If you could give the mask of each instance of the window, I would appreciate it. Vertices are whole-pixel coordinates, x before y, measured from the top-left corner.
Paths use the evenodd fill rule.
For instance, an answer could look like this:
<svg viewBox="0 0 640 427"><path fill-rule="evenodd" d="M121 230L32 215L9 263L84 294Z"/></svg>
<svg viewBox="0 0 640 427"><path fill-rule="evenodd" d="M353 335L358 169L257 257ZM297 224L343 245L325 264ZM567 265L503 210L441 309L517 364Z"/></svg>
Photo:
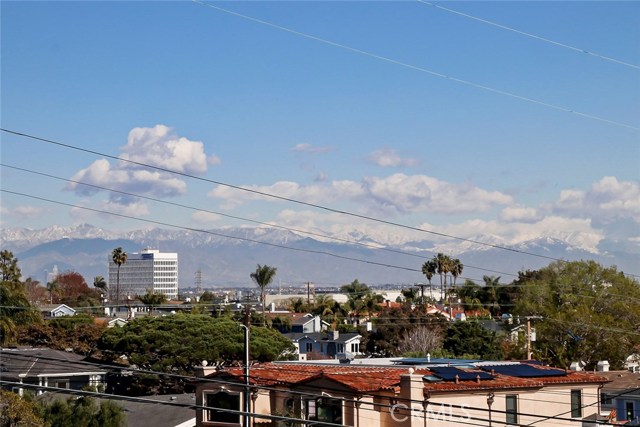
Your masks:
<svg viewBox="0 0 640 427"><path fill-rule="evenodd" d="M612 405L612 399L610 395L606 393L602 392L600 394L601 404L604 405Z"/></svg>
<svg viewBox="0 0 640 427"><path fill-rule="evenodd" d="M354 353L359 353L359 343L352 343L351 346L351 352Z"/></svg>
<svg viewBox="0 0 640 427"><path fill-rule="evenodd" d="M306 345L306 350L307 354L308 352L312 352L313 348L313 343L309 342L307 342Z"/></svg>
<svg viewBox="0 0 640 427"><path fill-rule="evenodd" d="M240 414L224 411L227 410L240 411L240 393L231 393L224 391L219 392L206 395L206 405L208 408L208 412L207 421L213 421L223 423L240 424Z"/></svg>
<svg viewBox="0 0 640 427"><path fill-rule="evenodd" d="M344 353L344 344L337 344L337 353Z"/></svg>
<svg viewBox="0 0 640 427"><path fill-rule="evenodd" d="M518 422L517 396L518 395L506 395L506 424L517 424Z"/></svg>
<svg viewBox="0 0 640 427"><path fill-rule="evenodd" d="M329 423L342 424L342 401L338 399L322 397L321 398L305 400L304 402L305 410L305 418L308 420L312 420Z"/></svg>
<svg viewBox="0 0 640 427"><path fill-rule="evenodd" d="M582 390L571 390L571 418L578 418L582 417Z"/></svg>

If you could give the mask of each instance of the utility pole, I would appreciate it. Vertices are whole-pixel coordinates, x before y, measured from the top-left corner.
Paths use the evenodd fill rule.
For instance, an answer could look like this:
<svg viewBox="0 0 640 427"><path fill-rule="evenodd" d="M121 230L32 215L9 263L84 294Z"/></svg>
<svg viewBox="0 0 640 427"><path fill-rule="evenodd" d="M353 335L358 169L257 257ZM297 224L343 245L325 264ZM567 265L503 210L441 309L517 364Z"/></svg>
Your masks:
<svg viewBox="0 0 640 427"><path fill-rule="evenodd" d="M532 352L531 351L531 320L533 319L538 320L543 318L540 316L526 316L527 322L527 360L531 360L531 356Z"/></svg>
<svg viewBox="0 0 640 427"><path fill-rule="evenodd" d="M307 303L309 306L310 302L310 282L307 282Z"/></svg>
<svg viewBox="0 0 640 427"><path fill-rule="evenodd" d="M244 329L245 347L245 365L244 370L245 384L245 388L243 402L244 422L244 426L249 426L250 418L249 411L250 413L250 406L249 402L250 396L250 380L249 376L250 374L249 367L250 363L249 346L250 320L250 312L249 297L247 294L247 302L245 306L245 324L240 326Z"/></svg>

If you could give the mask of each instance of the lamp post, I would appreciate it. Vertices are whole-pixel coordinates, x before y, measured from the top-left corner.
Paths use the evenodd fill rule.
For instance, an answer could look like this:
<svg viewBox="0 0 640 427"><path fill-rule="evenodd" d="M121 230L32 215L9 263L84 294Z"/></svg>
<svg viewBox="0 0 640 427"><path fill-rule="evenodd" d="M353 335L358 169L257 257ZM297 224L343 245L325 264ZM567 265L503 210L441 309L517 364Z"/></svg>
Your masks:
<svg viewBox="0 0 640 427"><path fill-rule="evenodd" d="M245 388L243 401L244 423L244 427L249 427L249 416L250 408L249 401L250 397L249 364L249 327L245 325L239 325L244 329L245 341L245 365L244 370L245 384Z"/></svg>
<svg viewBox="0 0 640 427"><path fill-rule="evenodd" d="M489 427L492 427L492 405L494 402L494 393L489 393L487 396L487 403L489 410Z"/></svg>

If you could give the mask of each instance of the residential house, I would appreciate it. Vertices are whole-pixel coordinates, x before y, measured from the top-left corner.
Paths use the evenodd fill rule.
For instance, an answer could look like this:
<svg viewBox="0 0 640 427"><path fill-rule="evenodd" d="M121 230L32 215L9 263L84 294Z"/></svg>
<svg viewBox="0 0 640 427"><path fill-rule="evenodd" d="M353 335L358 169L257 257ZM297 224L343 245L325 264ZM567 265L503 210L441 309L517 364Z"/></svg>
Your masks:
<svg viewBox="0 0 640 427"><path fill-rule="evenodd" d="M46 348L0 348L0 375L2 379L2 388L17 392L21 395L28 386L52 387L65 389L80 390L88 386L98 387L106 383L106 371L86 363L82 363L85 357L71 352L59 351ZM40 390L36 394L40 394L44 391Z"/></svg>
<svg viewBox="0 0 640 427"><path fill-rule="evenodd" d="M330 325L328 322L321 320L320 316L315 316L311 314L305 314L304 316L298 317L292 319L291 330L292 333L315 333L319 332L326 331Z"/></svg>
<svg viewBox="0 0 640 427"><path fill-rule="evenodd" d="M621 370L619 371L598 372L603 376L609 379L609 383L605 384L601 390L601 402L603 415L609 414L611 419L616 421L625 422L640 422L640 373L636 373L630 370Z"/></svg>
<svg viewBox="0 0 640 427"><path fill-rule="evenodd" d="M336 359L335 358L349 359L361 354L360 348L362 337L359 333L340 333L336 331L318 332L307 333L295 332L282 334L293 342L300 360Z"/></svg>
<svg viewBox="0 0 640 427"><path fill-rule="evenodd" d="M268 425L269 421L283 418L360 427L422 427L426 426L450 427L464 425L528 425L534 422L537 427L573 426L598 412L598 390L608 379L593 373L570 371L543 366L534 362L498 362L435 360L418 365L413 358L408 366L401 359L396 365L333 364L290 362L275 362L250 366L248 387L243 367L235 367L216 372L202 368L202 379L196 384L196 427L248 426ZM242 408L248 409L246 418Z"/></svg>
<svg viewBox="0 0 640 427"><path fill-rule="evenodd" d="M65 304L48 304L39 306L39 309L43 316L48 319L66 316L73 316L76 314L76 310L70 307Z"/></svg>

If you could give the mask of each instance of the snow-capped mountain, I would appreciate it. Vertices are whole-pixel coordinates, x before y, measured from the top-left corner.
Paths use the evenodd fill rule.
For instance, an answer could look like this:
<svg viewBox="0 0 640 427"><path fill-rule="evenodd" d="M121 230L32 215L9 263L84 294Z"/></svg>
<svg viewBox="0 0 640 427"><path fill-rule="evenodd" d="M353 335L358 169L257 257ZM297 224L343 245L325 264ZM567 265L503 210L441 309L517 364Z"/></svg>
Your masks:
<svg viewBox="0 0 640 427"><path fill-rule="evenodd" d="M1 229L1 248L12 251L18 259L23 276L43 281L46 273L57 267L58 271L78 271L90 284L95 275L107 276L108 260L113 249L119 247L130 253L145 248L153 248L165 252L178 252L180 284L183 288L193 286L196 271L201 271L203 286L236 286L251 285L249 275L259 263L278 267L277 280L284 284L297 285L308 282L337 286L357 279L368 284L409 284L425 281L420 270L423 262L439 251L459 258L465 266L462 277L480 280L484 274L502 276L503 282L510 282L519 270L542 268L554 259L593 259L605 265L616 265L625 272L636 274L637 254L623 252L595 254L556 238L540 238L509 247L494 236L478 236L468 240L437 244L429 240L406 242L395 245L384 244L361 232L355 232L335 240L299 234L288 230L264 227L250 228L230 228L202 231L159 229L140 230L117 233L86 224L69 227L52 227L40 230L18 229Z"/></svg>

